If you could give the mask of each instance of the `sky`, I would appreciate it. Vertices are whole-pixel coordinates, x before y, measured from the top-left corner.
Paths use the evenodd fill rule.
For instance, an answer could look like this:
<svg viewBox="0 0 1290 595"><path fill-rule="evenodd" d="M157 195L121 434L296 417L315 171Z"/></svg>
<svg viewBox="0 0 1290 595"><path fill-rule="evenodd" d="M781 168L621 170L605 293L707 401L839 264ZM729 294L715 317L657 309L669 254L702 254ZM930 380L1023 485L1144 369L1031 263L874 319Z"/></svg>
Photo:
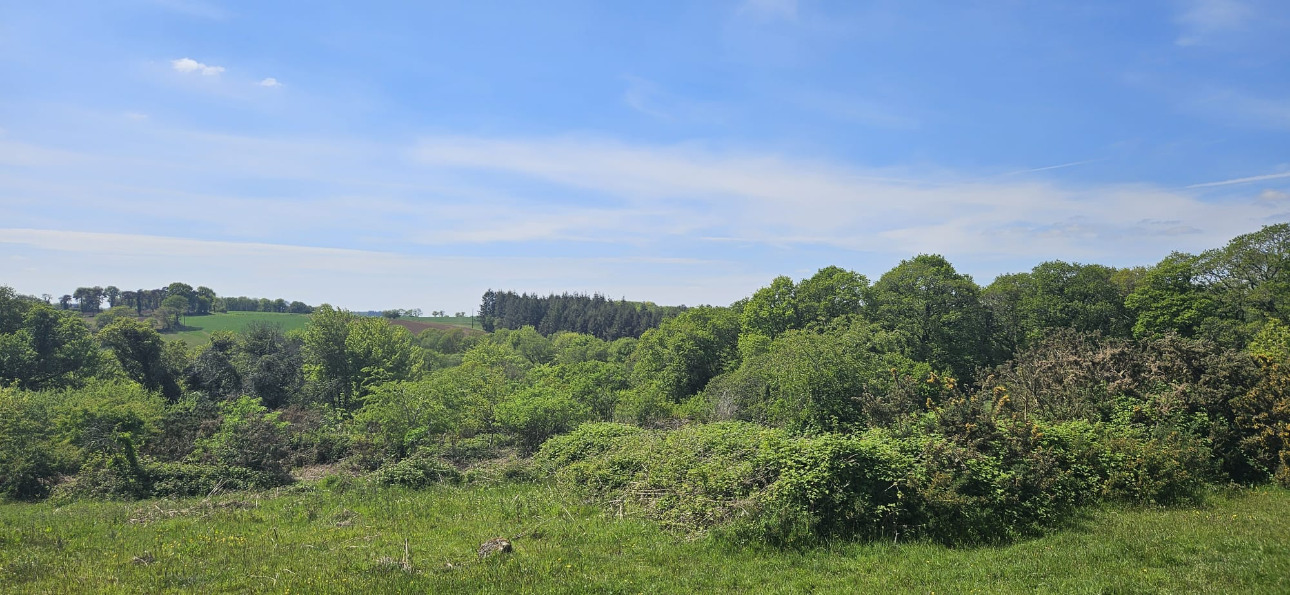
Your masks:
<svg viewBox="0 0 1290 595"><path fill-rule="evenodd" d="M833 264L876 278L917 253L940 253L979 283L1050 260L1124 266L1151 265L1173 251L1200 252L1290 216L1290 4L1280 0L877 1L721 0L694 2L238 2L210 0L0 1L0 282L23 293L63 295L80 286L159 287L179 280L220 293L325 303L351 309L475 310L484 289L586 293L666 304L729 304L784 274L799 280Z"/></svg>

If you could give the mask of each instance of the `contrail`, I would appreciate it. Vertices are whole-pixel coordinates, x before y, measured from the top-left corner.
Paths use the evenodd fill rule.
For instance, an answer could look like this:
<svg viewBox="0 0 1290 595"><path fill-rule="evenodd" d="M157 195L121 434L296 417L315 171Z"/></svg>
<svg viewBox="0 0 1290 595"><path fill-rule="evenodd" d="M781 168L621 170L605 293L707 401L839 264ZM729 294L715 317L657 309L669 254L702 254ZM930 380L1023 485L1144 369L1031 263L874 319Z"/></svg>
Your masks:
<svg viewBox="0 0 1290 595"><path fill-rule="evenodd" d="M1203 188L1230 185L1269 180L1286 178L1290 178L1290 172L1284 172L1280 173L1256 176L1232 179L1220 181L1196 184L1186 186L1187 189Z"/></svg>
<svg viewBox="0 0 1290 595"><path fill-rule="evenodd" d="M998 174L997 177L1002 177L1051 170L1064 168L1087 164L1105 160L1107 158L1093 159L1078 161L1055 165L1020 170Z"/></svg>

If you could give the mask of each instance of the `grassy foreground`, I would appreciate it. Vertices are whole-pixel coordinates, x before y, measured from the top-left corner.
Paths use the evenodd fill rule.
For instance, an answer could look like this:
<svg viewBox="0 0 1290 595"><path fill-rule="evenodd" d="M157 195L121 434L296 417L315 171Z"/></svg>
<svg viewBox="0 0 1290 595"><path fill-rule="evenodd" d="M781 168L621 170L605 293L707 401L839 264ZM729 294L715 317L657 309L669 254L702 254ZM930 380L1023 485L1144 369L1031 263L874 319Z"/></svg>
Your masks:
<svg viewBox="0 0 1290 595"><path fill-rule="evenodd" d="M212 331L229 331L240 333L253 323L264 323L280 326L284 332L304 328L309 320L309 315L267 312L242 312L238 311L200 316L188 316L183 318L184 331L163 335L165 338L182 340L189 345L203 345L208 344Z"/></svg>
<svg viewBox="0 0 1290 595"><path fill-rule="evenodd" d="M667 534L645 521L611 518L594 509L566 504L567 498L547 486L505 484L497 486L439 487L423 491L361 487L344 490L296 488L272 494L238 494L174 501L13 504L0 506L0 592L246 592L301 593L350 592L596 592L611 593L717 591L753 592L1070 593L1290 593L1290 491L1271 487L1213 497L1206 507L1167 510L1103 509L1075 526L1050 536L1003 547L953 549L927 544L839 544L802 551L741 548L713 539L689 539ZM482 542L498 536L514 537L515 552L478 561L475 551Z"/></svg>

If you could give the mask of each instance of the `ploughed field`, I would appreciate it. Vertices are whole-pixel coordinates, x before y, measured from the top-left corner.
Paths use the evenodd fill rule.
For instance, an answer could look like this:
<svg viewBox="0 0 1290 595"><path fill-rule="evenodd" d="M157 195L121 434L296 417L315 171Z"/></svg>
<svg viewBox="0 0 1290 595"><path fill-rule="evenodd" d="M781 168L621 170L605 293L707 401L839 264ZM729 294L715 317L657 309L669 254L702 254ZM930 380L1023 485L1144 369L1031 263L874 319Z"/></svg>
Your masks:
<svg viewBox="0 0 1290 595"><path fill-rule="evenodd" d="M208 498L123 502L79 501L60 506L53 503L0 505L0 592L265 592L282 593L417 592L728 592L1093 593L1286 593L1290 584L1290 490L1272 487L1209 494L1204 505L1172 508L1102 507L1045 536L1001 546L952 548L928 543L842 542L797 550L738 545L717 536L669 534L650 521L618 517L601 507L588 506L548 483L477 483L410 490L333 476L269 492L218 494ZM498 536L512 541L513 551L479 558L479 545Z"/></svg>

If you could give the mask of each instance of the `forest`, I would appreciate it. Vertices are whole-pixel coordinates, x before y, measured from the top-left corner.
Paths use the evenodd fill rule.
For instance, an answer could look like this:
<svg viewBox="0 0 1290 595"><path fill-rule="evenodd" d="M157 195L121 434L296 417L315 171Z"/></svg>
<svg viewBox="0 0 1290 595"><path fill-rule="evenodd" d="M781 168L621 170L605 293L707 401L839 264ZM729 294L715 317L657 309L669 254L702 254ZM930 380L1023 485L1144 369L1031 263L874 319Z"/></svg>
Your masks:
<svg viewBox="0 0 1290 595"><path fill-rule="evenodd" d="M685 306L660 307L651 303L636 303L623 300L615 302L599 294L590 295L572 294L541 296L524 293L518 294L512 291L496 292L491 289L485 292L477 315L481 328L490 332L498 328L517 330L529 325L545 336L562 331L586 334L608 341L626 337L638 337L647 330L656 327L664 319L685 311Z"/></svg>
<svg viewBox="0 0 1290 595"><path fill-rule="evenodd" d="M383 319L318 305L302 332L258 324L242 333L217 332L199 349L163 338L164 322L142 316L144 306L99 319L0 287L0 497L13 501L135 500L265 490L301 481L301 469L323 468L345 480L416 489L499 477L510 483L538 482L620 517L642 519L682 535L712 534L735 542L787 547L831 541L919 540L950 545L1004 543L1051 532L1089 506L1113 502L1160 506L1200 502L1212 487L1290 484L1290 255L1290 225L1278 223L1198 254L1175 253L1150 266L1127 268L1053 261L979 285L940 255L916 255L875 278L832 265L800 281L782 276L731 306L668 307L576 295L540 297L488 291L479 309L489 334L429 329L416 335ZM176 295L199 308L204 294L171 288L156 309Z"/></svg>

